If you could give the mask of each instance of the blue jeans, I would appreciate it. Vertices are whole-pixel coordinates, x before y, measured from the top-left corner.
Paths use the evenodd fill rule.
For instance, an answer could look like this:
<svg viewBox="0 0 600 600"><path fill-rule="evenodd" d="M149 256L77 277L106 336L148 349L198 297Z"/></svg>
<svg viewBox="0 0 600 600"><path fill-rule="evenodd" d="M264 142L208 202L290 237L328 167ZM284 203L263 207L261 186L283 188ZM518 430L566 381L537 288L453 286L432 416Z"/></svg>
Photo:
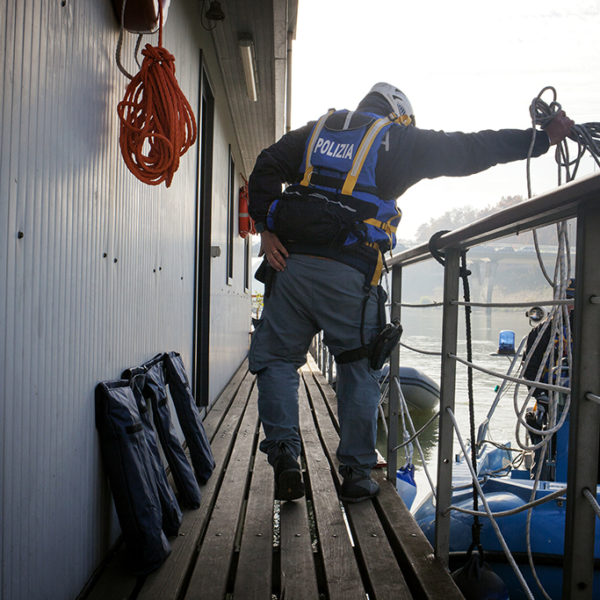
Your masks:
<svg viewBox="0 0 600 600"><path fill-rule="evenodd" d="M380 330L376 287L365 292L365 276L353 268L333 260L294 254L289 256L286 269L276 274L273 287L253 336L249 356L249 369L257 375L259 413L265 436L259 448L268 455L271 464L282 451L298 458L301 448L298 421L298 370L306 361L306 356L312 337L322 329L324 333L324 341L334 356L361 346L361 316L365 294L369 294L365 310L363 330L365 342L369 342ZM341 473L346 477L368 476L376 461L375 445L376 439L380 372L370 369L367 358L352 363L336 364L338 412L340 427L340 441L337 451Z"/></svg>

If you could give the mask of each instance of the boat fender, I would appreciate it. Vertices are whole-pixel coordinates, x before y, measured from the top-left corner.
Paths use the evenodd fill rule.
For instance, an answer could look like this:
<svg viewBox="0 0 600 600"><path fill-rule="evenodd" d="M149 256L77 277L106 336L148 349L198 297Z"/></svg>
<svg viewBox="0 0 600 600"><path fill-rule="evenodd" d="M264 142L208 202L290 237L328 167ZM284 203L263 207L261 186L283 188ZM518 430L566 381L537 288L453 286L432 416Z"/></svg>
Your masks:
<svg viewBox="0 0 600 600"><path fill-rule="evenodd" d="M476 556L472 551L473 547L472 545L468 552L466 564L452 573L452 577L458 587L464 596L466 600L509 600L509 595L506 585L484 560L481 548Z"/></svg>
<svg viewBox="0 0 600 600"><path fill-rule="evenodd" d="M408 510L410 510L416 496L417 489L415 480L414 479L414 472L415 468L413 464L408 463L397 470L396 477L396 488L398 494L402 499Z"/></svg>

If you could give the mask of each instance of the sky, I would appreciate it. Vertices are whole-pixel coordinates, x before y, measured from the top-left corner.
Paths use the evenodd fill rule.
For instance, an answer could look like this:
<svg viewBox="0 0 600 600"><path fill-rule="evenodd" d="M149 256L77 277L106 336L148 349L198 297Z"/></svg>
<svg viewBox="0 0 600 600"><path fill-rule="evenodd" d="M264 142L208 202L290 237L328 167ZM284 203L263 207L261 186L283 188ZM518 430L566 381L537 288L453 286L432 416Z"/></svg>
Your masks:
<svg viewBox="0 0 600 600"><path fill-rule="evenodd" d="M315 119L332 107L353 109L374 83L385 80L403 90L411 101L419 128L449 131L474 131L489 129L530 127L529 105L544 86L555 86L559 103L576 123L600 122L600 52L598 42L600 27L600 0L506 0L494 3L488 0L415 0L408 2L385 0L299 0L297 32L293 46L292 95L292 128ZM525 161L495 167L474 176L420 181L397 201L403 213L398 238L410 241L420 224L455 207L495 205L503 196L527 195ZM557 169L552 150L531 165L534 195L557 187ZM591 159L581 165L577 178L598 170Z"/></svg>

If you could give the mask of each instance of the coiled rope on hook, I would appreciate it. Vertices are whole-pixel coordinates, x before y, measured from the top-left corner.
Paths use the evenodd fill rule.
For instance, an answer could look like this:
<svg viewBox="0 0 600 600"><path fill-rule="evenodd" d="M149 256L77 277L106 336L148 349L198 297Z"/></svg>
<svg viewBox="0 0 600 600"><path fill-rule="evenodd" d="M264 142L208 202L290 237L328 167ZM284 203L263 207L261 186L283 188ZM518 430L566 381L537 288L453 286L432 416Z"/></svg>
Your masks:
<svg viewBox="0 0 600 600"><path fill-rule="evenodd" d="M172 179L179 166L180 158L196 141L197 130L194 115L190 105L180 88L175 77L175 57L162 46L162 3L159 1L159 34L158 47L147 44L141 52L144 57L139 72L131 78L122 101L118 104L117 111L120 121L120 147L123 158L129 170L141 181L149 185L158 185L164 181L167 187L171 186Z"/></svg>

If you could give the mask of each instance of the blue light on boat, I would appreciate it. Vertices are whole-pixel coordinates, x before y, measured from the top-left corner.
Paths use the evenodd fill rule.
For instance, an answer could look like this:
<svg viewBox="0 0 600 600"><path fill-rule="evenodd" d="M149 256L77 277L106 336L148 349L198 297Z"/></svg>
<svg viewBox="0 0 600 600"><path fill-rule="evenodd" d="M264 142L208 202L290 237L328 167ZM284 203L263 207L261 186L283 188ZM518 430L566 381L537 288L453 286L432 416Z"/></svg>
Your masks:
<svg viewBox="0 0 600 600"><path fill-rule="evenodd" d="M498 354L515 354L515 335L514 331L510 330L504 330L499 332Z"/></svg>

